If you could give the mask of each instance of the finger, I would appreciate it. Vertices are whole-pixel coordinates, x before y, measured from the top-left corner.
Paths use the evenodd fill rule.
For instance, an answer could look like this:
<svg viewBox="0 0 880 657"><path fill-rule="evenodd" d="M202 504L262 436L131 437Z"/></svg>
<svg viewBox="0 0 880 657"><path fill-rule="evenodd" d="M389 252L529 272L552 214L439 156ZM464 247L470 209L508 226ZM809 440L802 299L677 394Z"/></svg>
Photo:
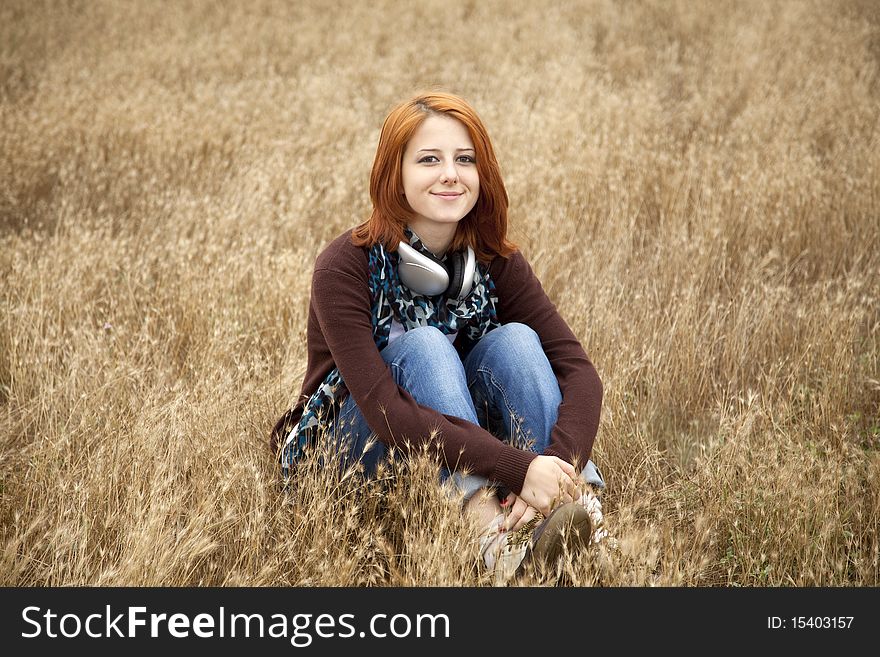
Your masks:
<svg viewBox="0 0 880 657"><path fill-rule="evenodd" d="M518 529L523 523L523 517L528 511L530 507L525 501L520 499L515 509L515 520L509 524L512 531L513 530Z"/></svg>
<svg viewBox="0 0 880 657"><path fill-rule="evenodd" d="M526 510L520 518L516 525L512 527L512 531L515 531L519 529L534 518L537 513L537 511L534 507L528 506Z"/></svg>
<svg viewBox="0 0 880 657"><path fill-rule="evenodd" d="M576 491L576 484L566 473L560 472L557 481L557 495L559 504L571 501L574 499L574 494Z"/></svg>
<svg viewBox="0 0 880 657"><path fill-rule="evenodd" d="M515 505L515 521L510 523L512 530L516 529L524 523L523 518L531 507L528 503L521 499L518 499Z"/></svg>
<svg viewBox="0 0 880 657"><path fill-rule="evenodd" d="M505 519L504 526L505 530L511 530L518 522L528 505L519 504L519 501L512 506L509 513Z"/></svg>
<svg viewBox="0 0 880 657"><path fill-rule="evenodd" d="M554 457L558 466L570 477L573 479L577 478L578 474L576 470L573 465L566 461L557 457Z"/></svg>
<svg viewBox="0 0 880 657"><path fill-rule="evenodd" d="M511 531L517 526L521 518L521 514L517 513L510 513L505 520L504 527L505 531Z"/></svg>
<svg viewBox="0 0 880 657"><path fill-rule="evenodd" d="M572 499L568 501L572 501L577 498L577 484L575 480L567 478L564 483L566 492Z"/></svg>
<svg viewBox="0 0 880 657"><path fill-rule="evenodd" d="M579 476L571 477L566 471L562 476L559 482L560 490L574 499L577 497Z"/></svg>

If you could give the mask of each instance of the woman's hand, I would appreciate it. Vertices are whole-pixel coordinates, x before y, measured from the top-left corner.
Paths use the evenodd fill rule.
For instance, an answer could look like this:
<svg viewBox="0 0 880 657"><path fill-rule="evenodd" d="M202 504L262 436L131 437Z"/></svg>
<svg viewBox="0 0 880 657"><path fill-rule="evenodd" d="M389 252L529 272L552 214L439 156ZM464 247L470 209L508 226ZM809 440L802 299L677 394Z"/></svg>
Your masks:
<svg viewBox="0 0 880 657"><path fill-rule="evenodd" d="M573 501L577 496L577 484L578 474L571 464L555 456L539 455L530 463L519 497L531 506L548 516L557 505Z"/></svg>
<svg viewBox="0 0 880 657"><path fill-rule="evenodd" d="M534 518L538 511L535 507L531 506L521 498L514 493L510 492L502 506L507 512L503 528L508 531L515 531Z"/></svg>

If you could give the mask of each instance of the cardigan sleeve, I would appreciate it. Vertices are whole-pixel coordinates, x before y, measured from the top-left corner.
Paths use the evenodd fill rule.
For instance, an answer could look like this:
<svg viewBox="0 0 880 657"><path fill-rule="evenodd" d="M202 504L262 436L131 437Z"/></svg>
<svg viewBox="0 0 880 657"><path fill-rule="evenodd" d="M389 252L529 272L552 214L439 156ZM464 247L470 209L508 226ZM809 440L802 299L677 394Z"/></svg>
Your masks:
<svg viewBox="0 0 880 657"><path fill-rule="evenodd" d="M538 334L544 351L556 376L562 395L557 421L552 430L549 444L543 453L559 457L582 468L590 457L599 424L603 388L597 372L580 343L548 297L528 262L519 251L508 259L496 258L493 274L499 299L499 316L503 323L518 322L529 326Z"/></svg>
<svg viewBox="0 0 880 657"><path fill-rule="evenodd" d="M442 461L450 471L466 465L471 472L502 484L519 493L529 466L536 455L507 445L479 426L464 419L440 413L431 408L418 404L408 392L396 383L390 369L380 355L373 339L368 281L353 273L362 267L341 270L337 268L316 268L313 276L312 301L321 332L350 394L373 432L385 445L414 449L439 438Z"/></svg>

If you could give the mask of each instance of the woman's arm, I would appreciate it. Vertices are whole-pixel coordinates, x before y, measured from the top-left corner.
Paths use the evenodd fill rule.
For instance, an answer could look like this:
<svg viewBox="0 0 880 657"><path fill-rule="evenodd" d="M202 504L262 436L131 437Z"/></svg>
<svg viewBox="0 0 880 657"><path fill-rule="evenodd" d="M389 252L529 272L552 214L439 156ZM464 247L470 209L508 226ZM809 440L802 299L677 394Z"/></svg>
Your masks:
<svg viewBox="0 0 880 657"><path fill-rule="evenodd" d="M492 274L499 298L499 317L503 323L518 322L528 325L538 334L544 351L557 378L562 395L557 422L552 430L549 444L543 454L556 456L583 469L590 456L598 429L603 391L601 382L595 368L578 340L547 296L529 264L521 253L517 252L508 259L498 258L493 262Z"/></svg>

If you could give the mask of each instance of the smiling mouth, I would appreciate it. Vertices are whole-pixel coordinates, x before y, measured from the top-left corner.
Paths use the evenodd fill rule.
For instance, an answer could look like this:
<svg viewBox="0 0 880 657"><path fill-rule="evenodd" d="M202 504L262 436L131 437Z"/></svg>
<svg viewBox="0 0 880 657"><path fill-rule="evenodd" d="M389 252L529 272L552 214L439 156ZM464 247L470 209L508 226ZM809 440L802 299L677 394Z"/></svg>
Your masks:
<svg viewBox="0 0 880 657"><path fill-rule="evenodd" d="M462 193L435 193L433 194L444 198L456 198L462 195Z"/></svg>

